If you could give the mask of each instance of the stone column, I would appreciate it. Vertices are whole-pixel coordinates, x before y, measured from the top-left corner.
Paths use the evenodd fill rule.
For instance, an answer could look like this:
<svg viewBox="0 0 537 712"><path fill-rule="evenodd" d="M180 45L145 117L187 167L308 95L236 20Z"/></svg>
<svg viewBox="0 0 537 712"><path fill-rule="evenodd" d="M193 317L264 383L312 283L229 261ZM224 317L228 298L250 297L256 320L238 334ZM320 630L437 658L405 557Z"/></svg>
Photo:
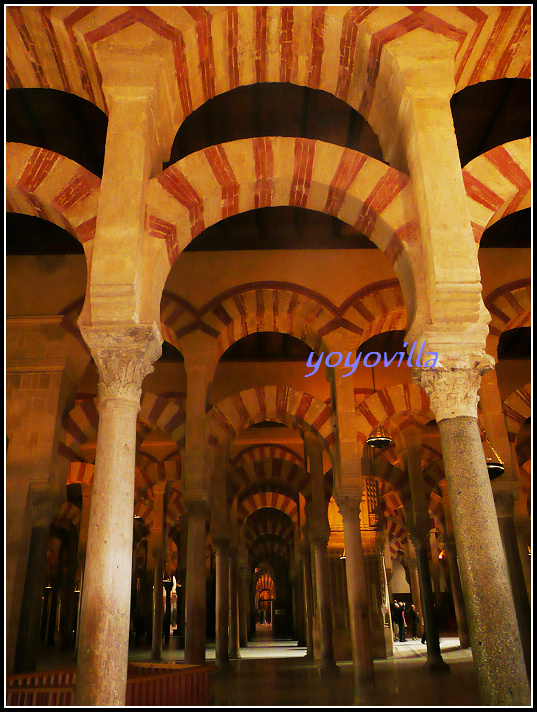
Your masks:
<svg viewBox="0 0 537 712"><path fill-rule="evenodd" d="M509 569L509 574L520 636L526 664L526 668L529 680L531 669L531 643L532 639L531 632L531 612L526 590L524 575L520 559L513 515L514 503L512 494L508 491L498 490L494 496L500 533Z"/></svg>
<svg viewBox="0 0 537 712"><path fill-rule="evenodd" d="M166 594L166 603L163 623L164 633L164 640L167 645L169 645L170 636L171 616L171 593L173 586L173 580L164 580L163 584Z"/></svg>
<svg viewBox="0 0 537 712"><path fill-rule="evenodd" d="M360 502L364 488L361 460L358 453L356 410L353 383L344 373L344 368L325 369L331 390L331 401L334 407L333 428L335 439L333 447L334 459L334 491L336 501L343 503L344 531L347 577L347 591L350 617L354 672L357 688L374 684L372 638L370 629L366 631L366 623L370 627L369 596L365 588L367 579L359 520L354 520L352 513ZM355 339L347 333L334 332L331 336L332 348L342 351L355 351L357 346Z"/></svg>
<svg viewBox="0 0 537 712"><path fill-rule="evenodd" d="M322 672L336 670L333 648L332 631L332 617L328 559L326 550L330 534L327 512L327 505L324 492L323 452L323 444L315 434L310 432L304 432L303 437L310 465L312 500L311 498L309 533L310 543L314 550L317 597L320 625L321 662L320 667Z"/></svg>
<svg viewBox="0 0 537 712"><path fill-rule="evenodd" d="M162 661L163 613L163 578L166 554L166 482L159 482L153 486L154 505L153 514L153 522L149 544L154 562L153 585L152 645L151 661Z"/></svg>
<svg viewBox="0 0 537 712"><path fill-rule="evenodd" d="M229 613L229 559L228 555L229 545L229 540L224 538L213 538L213 544L216 554L216 663L218 668L224 671L230 669L229 656L229 633L228 629Z"/></svg>
<svg viewBox="0 0 537 712"><path fill-rule="evenodd" d="M304 541L301 546L303 573L305 600L306 626L306 644L307 650L305 658L313 660L314 656L313 633L313 611L314 605L312 580L311 557L311 551L307 531L304 536Z"/></svg>
<svg viewBox="0 0 537 712"><path fill-rule="evenodd" d="M408 567L410 583L409 584L411 592L412 602L415 605L422 620L424 620L422 598L420 589L418 565L417 554L411 539L409 536L408 541Z"/></svg>
<svg viewBox="0 0 537 712"><path fill-rule="evenodd" d="M240 564L239 567L239 647L248 647L248 573L246 564Z"/></svg>
<svg viewBox="0 0 537 712"><path fill-rule="evenodd" d="M297 558L296 567L296 571L294 579L295 583L295 593L296 627L295 625L298 647L307 647L305 613L304 582L302 572L303 568L301 558Z"/></svg>
<svg viewBox="0 0 537 712"><path fill-rule="evenodd" d="M80 592L78 598L77 625L76 632L75 649L78 651L80 629L80 623L82 596L84 581L85 564L86 558L87 541L89 529L89 520L91 508L91 503L93 487L83 482L81 487L82 495L82 507L80 521L78 544L78 559L80 570Z"/></svg>
<svg viewBox="0 0 537 712"><path fill-rule="evenodd" d="M186 588L185 613L185 662L192 664L203 664L205 660L206 634L206 523L209 516L209 509L206 500L187 500L188 525Z"/></svg>
<svg viewBox="0 0 537 712"><path fill-rule="evenodd" d="M431 574L434 585L434 597L437 610L440 614L442 610L443 605L441 591L441 578L440 565L438 557L437 534L436 529L432 528L429 532L429 548L431 555Z"/></svg>
<svg viewBox="0 0 537 712"><path fill-rule="evenodd" d="M42 485L38 483L30 483L29 494L32 523L30 547L25 581L22 595L21 610L14 665L14 673L35 672L39 642L41 607L43 592L45 584L46 561L49 538L49 525L55 510L59 503L59 499L48 485Z"/></svg>
<svg viewBox="0 0 537 712"><path fill-rule="evenodd" d="M229 553L229 606L230 616L229 625L230 629L229 634L229 655L231 659L236 659L240 658L239 643L239 627L238 582L238 576L237 553L236 548L232 548Z"/></svg>
<svg viewBox="0 0 537 712"><path fill-rule="evenodd" d="M321 650L320 673L334 672L338 670L334 657L332 634L331 605L327 551L328 535L320 531L314 531L310 536L311 545L314 551L317 598L320 626L320 642Z"/></svg>
<svg viewBox="0 0 537 712"><path fill-rule="evenodd" d="M447 484L444 479L440 484L446 529L446 536L445 549L449 569L453 599L461 649L465 649L470 647L470 640L466 613L458 564L449 497L447 489Z"/></svg>
<svg viewBox="0 0 537 712"><path fill-rule="evenodd" d="M361 493L354 496L337 494L336 501L343 519L344 532L346 576L349 605L349 622L351 638L353 664L355 684L358 689L374 684L374 673L370 624L369 615L369 598L366 578L362 575L365 569L360 527L360 511Z"/></svg>
<svg viewBox="0 0 537 712"><path fill-rule="evenodd" d="M99 409L100 413L88 538L84 587L82 600L75 699L75 705L125 705L130 617L130 586L132 567L133 518L135 472L136 420L140 406L141 384L145 375L152 371L152 364L160 354L160 337L156 327L133 326L111 332L85 327L83 333L99 369Z"/></svg>
<svg viewBox="0 0 537 712"><path fill-rule="evenodd" d="M447 359L442 368L414 370L414 377L427 392L440 432L447 484L450 498L462 586L468 615L472 652L477 671L481 700L488 705L522 705L530 703L530 694L505 556L502 545L486 463L477 422L477 392L482 372L488 367L488 363L476 362L474 367ZM502 622L501 636L496 625L490 626L491 619Z"/></svg>
<svg viewBox="0 0 537 712"><path fill-rule="evenodd" d="M428 520L421 523L421 527L410 533L415 550L416 550L423 617L426 635L427 651L427 669L432 672L449 672L450 668L441 656L438 626L438 621L430 573L428 553L429 549ZM420 527L419 520L416 527Z"/></svg>
<svg viewBox="0 0 537 712"><path fill-rule="evenodd" d="M492 488L496 506L499 525L513 591L513 597L528 674L531 654L531 636L530 607L524 581L524 573L516 539L514 523L514 501L518 496L520 484L515 444L510 445L495 369L491 369L482 376L479 392L482 419L488 436L504 465L505 471L501 477L493 481Z"/></svg>

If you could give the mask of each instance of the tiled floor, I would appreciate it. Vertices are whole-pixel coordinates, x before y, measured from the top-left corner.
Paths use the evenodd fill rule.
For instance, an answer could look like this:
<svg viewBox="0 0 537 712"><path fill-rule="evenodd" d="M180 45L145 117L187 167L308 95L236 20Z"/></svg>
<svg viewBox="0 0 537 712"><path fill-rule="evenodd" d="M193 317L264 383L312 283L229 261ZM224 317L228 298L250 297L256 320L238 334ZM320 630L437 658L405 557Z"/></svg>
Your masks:
<svg viewBox="0 0 537 712"><path fill-rule="evenodd" d="M471 650L460 650L458 638L442 637L441 644L443 658L450 666L450 673L430 673L425 670L426 648L419 640L395 644L394 657L384 660L375 660L375 689L356 693L354 689L352 663L338 662L339 674L332 676L320 676L316 663L305 659L306 649L298 647L296 641L285 640L273 641L270 626L258 626L256 639L240 651L241 659L231 661L232 671L219 674L215 668L211 675L211 703L216 706L301 706L372 706L389 707L472 706L479 705L476 679ZM73 655L60 659L58 655L49 654L38 664L40 669L75 665ZM163 649L162 658L166 663L184 660L184 651L177 650L177 639L171 638L169 649ZM145 649L130 649L129 660L150 661L150 650ZM215 659L215 644L208 644L206 654L207 663L213 667Z"/></svg>

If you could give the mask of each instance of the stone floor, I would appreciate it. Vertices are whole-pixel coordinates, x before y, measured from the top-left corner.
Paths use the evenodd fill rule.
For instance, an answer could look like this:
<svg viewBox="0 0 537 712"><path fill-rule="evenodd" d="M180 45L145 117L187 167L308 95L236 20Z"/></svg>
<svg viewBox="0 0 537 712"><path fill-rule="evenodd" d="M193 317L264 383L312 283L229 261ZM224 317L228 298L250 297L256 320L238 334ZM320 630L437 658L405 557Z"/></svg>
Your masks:
<svg viewBox="0 0 537 712"><path fill-rule="evenodd" d="M206 654L207 663L213 668L210 685L212 706L368 706L392 707L407 706L417 707L440 706L479 706L476 676L470 649L460 650L458 637L441 637L442 658L450 665L450 673L430 673L425 670L426 648L419 640L395 644L394 657L384 660L375 660L375 686L373 690L356 693L353 684L352 663L338 661L339 675L320 677L316 663L305 659L306 650L290 640L273 640L270 626L258 625L256 640L249 643L248 648L240 648L241 659L231 661L232 671L219 674L214 666L215 656L215 644L208 644ZM62 655L50 650L46 657L40 655L39 670L76 665L74 655ZM163 649L162 656L164 662L183 661L185 652L178 649L177 639L171 638L169 649ZM131 648L128 660L137 661L150 661L150 651L146 648Z"/></svg>

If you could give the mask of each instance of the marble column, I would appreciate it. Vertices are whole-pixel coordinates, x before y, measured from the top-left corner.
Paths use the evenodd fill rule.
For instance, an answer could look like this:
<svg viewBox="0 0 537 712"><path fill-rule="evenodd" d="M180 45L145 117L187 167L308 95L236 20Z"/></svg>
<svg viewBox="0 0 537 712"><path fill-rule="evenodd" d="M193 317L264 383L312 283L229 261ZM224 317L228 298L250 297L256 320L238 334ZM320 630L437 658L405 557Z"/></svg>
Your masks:
<svg viewBox="0 0 537 712"><path fill-rule="evenodd" d="M441 653L438 626L438 618L436 610L429 565L429 542L428 519L422 523L422 527L410 533L416 553L418 569L423 617L426 635L427 653L426 668L432 672L449 672L450 667L443 659Z"/></svg>
<svg viewBox="0 0 537 712"><path fill-rule="evenodd" d="M477 362L474 367L446 359L442 368L428 369L414 369L414 378L426 390L439 427L461 576L461 580L468 618L472 653L477 672L481 701L489 705L522 705L530 703L530 692L506 562L500 535L493 497L477 421L477 392L482 372L490 366L488 362ZM491 625L491 621L501 621L501 635L497 625Z"/></svg>
<svg viewBox="0 0 537 712"><path fill-rule="evenodd" d="M455 541L446 541L445 546L446 555L449 571L456 618L460 645L461 649L465 649L470 647L470 640L466 613L456 552Z"/></svg>
<svg viewBox="0 0 537 712"><path fill-rule="evenodd" d="M59 503L59 499L53 492L49 485L35 483L31 483L29 487L29 495L32 524L31 537L26 576L22 596L21 610L14 664L14 673L35 672L39 644L41 607L45 580L47 551L49 539L49 525L55 510Z"/></svg>
<svg viewBox="0 0 537 712"><path fill-rule="evenodd" d="M531 671L531 647L532 637L531 612L526 590L524 575L520 560L514 520L514 501L511 492L501 490L494 493L494 497L500 533L509 569L509 574L520 636L529 679Z"/></svg>
<svg viewBox="0 0 537 712"><path fill-rule="evenodd" d="M295 584L295 599L296 603L295 612L296 612L295 627L298 647L306 647L307 645L306 635L305 612L304 585L302 570L302 562L299 557L296 564L296 573L294 578Z"/></svg>
<svg viewBox="0 0 537 712"><path fill-rule="evenodd" d="M230 616L229 625L230 629L229 634L229 655L231 659L236 659L240 658L239 643L239 616L238 577L238 569L237 552L235 548L232 548L229 553L229 606Z"/></svg>
<svg viewBox="0 0 537 712"><path fill-rule="evenodd" d="M169 645L170 637L171 615L171 593L173 586L173 580L164 580L163 585L166 595L166 601L163 624L164 632L164 640L165 644Z"/></svg>
<svg viewBox="0 0 537 712"><path fill-rule="evenodd" d="M216 555L216 663L218 668L224 671L230 669L229 656L229 559L228 553L229 549L229 540L224 538L215 538L214 536L212 540Z"/></svg>
<svg viewBox="0 0 537 712"><path fill-rule="evenodd" d="M153 585L152 645L151 656L151 661L162 661L163 612L163 578L166 556L166 482L159 482L153 486L154 507L153 512L153 522L149 544L154 562Z"/></svg>
<svg viewBox="0 0 537 712"><path fill-rule="evenodd" d="M125 705L130 617L130 585L132 566L133 518L135 472L136 422L140 406L141 384L145 375L152 371L152 364L160 353L160 337L156 327L128 327L107 333L87 326L84 330L84 338L89 345L99 370L99 427L97 441L92 502L89 525L84 586L82 601L75 698L76 705Z"/></svg>
<svg viewBox="0 0 537 712"><path fill-rule="evenodd" d="M375 679L373 663L372 646L369 612L369 596L367 588L367 582L363 574L365 569L360 526L360 511L361 493L354 496L336 495L336 501L343 519L344 532L346 577L349 606L349 621L352 649L352 655L355 684L358 689L373 684Z"/></svg>
<svg viewBox="0 0 537 712"><path fill-rule="evenodd" d="M317 598L317 606L319 614L320 628L320 645L321 651L320 670L321 674L334 672L338 670L334 657L332 631L331 606L328 560L327 551L328 535L318 531L310 534L311 545L314 551Z"/></svg>
<svg viewBox="0 0 537 712"><path fill-rule="evenodd" d="M188 524L187 559L185 614L185 662L192 664L203 664L205 660L206 634L206 524L209 514L208 504L205 500L187 500Z"/></svg>
<svg viewBox="0 0 537 712"><path fill-rule="evenodd" d="M440 485L442 493L442 500L446 530L446 537L445 548L451 582L451 586L461 649L465 649L470 647L470 641L466 611L463 595L455 542L449 497L446 480L441 480Z"/></svg>
<svg viewBox="0 0 537 712"><path fill-rule="evenodd" d="M510 445L495 368L482 375L479 391L481 414L486 433L506 468L504 474L492 482L492 489L496 506L499 526L513 591L513 597L528 674L530 670L531 644L531 635L530 608L524 580L524 573L516 539L514 523L514 500L518 497L520 484L515 442Z"/></svg>
<svg viewBox="0 0 537 712"><path fill-rule="evenodd" d="M305 541L301 545L305 601L306 625L306 644L307 650L305 658L313 660L314 656L313 631L313 612L314 606L311 561L311 550L307 532L304 537Z"/></svg>
<svg viewBox="0 0 537 712"><path fill-rule="evenodd" d="M239 565L239 647L248 647L248 636L247 632L248 628L248 572L246 564L242 565Z"/></svg>

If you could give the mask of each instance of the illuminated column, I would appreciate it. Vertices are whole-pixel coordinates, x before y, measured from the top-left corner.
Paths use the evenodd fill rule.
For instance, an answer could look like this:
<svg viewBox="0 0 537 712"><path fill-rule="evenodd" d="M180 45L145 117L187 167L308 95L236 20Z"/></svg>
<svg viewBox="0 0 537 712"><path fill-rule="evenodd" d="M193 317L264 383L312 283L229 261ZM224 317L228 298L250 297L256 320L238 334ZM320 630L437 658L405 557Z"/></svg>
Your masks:
<svg viewBox="0 0 537 712"><path fill-rule="evenodd" d="M45 583L45 576L47 553L49 538L49 526L54 512L60 501L49 486L36 483L31 483L29 487L29 494L32 522L31 538L26 577L22 594L21 611L15 656L14 673L35 672L40 628L41 602Z"/></svg>
<svg viewBox="0 0 537 712"><path fill-rule="evenodd" d="M155 327L132 326L112 332L86 327L83 332L99 370L99 424L87 548L84 587L82 599L75 699L76 705L125 705L130 617L130 586L132 566L133 522L137 414L140 407L141 385L144 376L152 370L152 364L160 353L160 337Z"/></svg>
<svg viewBox="0 0 537 712"><path fill-rule="evenodd" d="M468 617L472 652L477 672L481 698L485 704L524 705L530 701L529 688L505 556L502 545L491 487L477 421L477 392L483 371L488 367L488 363L476 363L473 368L454 362L449 367L415 370L414 377L427 392L440 432L447 484L450 499L461 579ZM496 625L490 626L491 615L503 624L500 636Z"/></svg>
<svg viewBox="0 0 537 712"><path fill-rule="evenodd" d="M229 540L224 538L213 538L213 544L216 554L216 659L218 668L224 670L229 669L229 634L228 630L229 612L229 562L228 558Z"/></svg>
<svg viewBox="0 0 537 712"><path fill-rule="evenodd" d="M239 632L238 577L237 553L236 548L232 548L229 553L229 599L230 621L229 650L230 658L235 659L240 658L239 643Z"/></svg>
<svg viewBox="0 0 537 712"><path fill-rule="evenodd" d="M185 619L185 662L192 664L203 664L205 660L206 634L206 525L209 515L208 502L201 500L190 500L186 499L186 506L188 517L187 563L186 578Z"/></svg>

